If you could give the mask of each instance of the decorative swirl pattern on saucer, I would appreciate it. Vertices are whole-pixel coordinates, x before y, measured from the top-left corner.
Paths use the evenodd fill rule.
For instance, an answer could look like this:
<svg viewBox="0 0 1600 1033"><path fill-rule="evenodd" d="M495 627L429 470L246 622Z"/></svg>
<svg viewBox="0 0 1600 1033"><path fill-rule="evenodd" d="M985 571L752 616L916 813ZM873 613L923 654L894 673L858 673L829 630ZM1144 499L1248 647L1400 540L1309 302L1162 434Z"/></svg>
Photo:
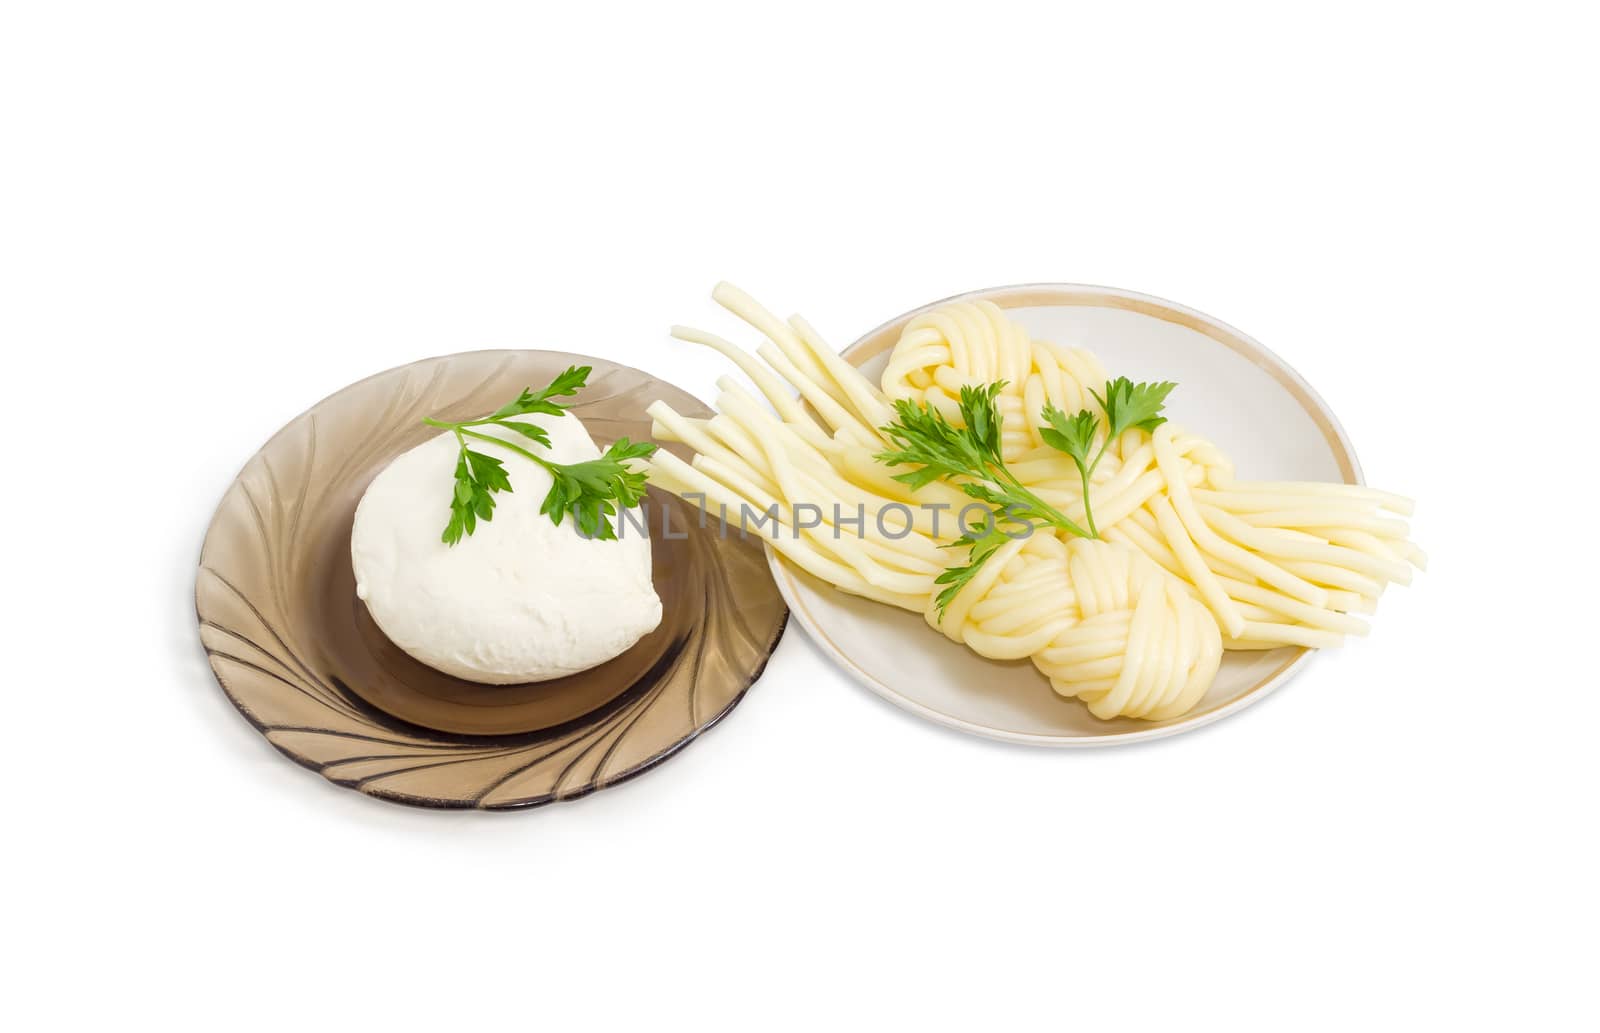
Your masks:
<svg viewBox="0 0 1600 1033"><path fill-rule="evenodd" d="M524 685L488 686L449 677L409 658L382 635L355 595L348 545L354 509L371 478L392 458L438 432L419 422L425 414L460 420L491 409L528 383L545 383L570 364L591 365L594 372L572 409L600 441L650 435L644 404L659 397L708 417L711 411L686 393L635 369L584 356L541 351L484 351L434 358L379 374L339 391L287 425L252 458L226 493L207 532L195 588L200 635L219 683L237 708L280 751L338 784L392 801L429 807L511 809L578 797L641 773L669 757L730 711L763 670L788 617L758 542L741 540L675 497L652 489L647 498L655 586L665 609L661 626L615 660L568 678Z"/></svg>

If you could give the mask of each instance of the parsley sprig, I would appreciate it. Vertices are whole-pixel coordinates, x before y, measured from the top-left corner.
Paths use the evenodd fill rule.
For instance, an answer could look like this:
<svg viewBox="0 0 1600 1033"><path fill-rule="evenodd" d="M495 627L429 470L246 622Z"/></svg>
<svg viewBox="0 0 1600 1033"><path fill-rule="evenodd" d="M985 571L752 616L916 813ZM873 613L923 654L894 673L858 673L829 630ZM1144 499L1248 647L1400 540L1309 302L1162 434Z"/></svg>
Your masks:
<svg viewBox="0 0 1600 1033"><path fill-rule="evenodd" d="M1049 426L1040 431L1045 443L1075 459L1082 481L1087 530L1027 489L1008 468L1001 454L1001 416L995 401L1006 382L961 388L959 407L962 426L953 425L938 410L903 399L895 401L896 420L879 429L895 447L878 454L875 459L889 466L913 465L917 468L894 476L914 489L939 480L955 483L966 495L995 507L982 527L963 526L963 535L947 547L968 547L967 563L944 570L934 581L943 587L936 600L940 615L1005 541L1024 535L1034 524L1044 523L1079 537L1098 538L1089 497L1089 480L1111 441L1133 426L1150 432L1166 420L1159 413L1174 383L1135 384L1123 377L1107 383L1104 396L1095 393L1108 429L1096 453L1093 446L1101 431L1101 418L1086 408L1071 417L1048 403L1041 414Z"/></svg>
<svg viewBox="0 0 1600 1033"><path fill-rule="evenodd" d="M1040 414L1049 425L1041 429L1040 436L1045 443L1073 459L1080 473L1086 519L1091 537L1098 537L1090 499L1090 480L1110 444L1129 429L1138 428L1150 433L1167 420L1160 414L1166 397L1176 385L1172 382L1134 383L1124 376L1105 384L1105 395L1091 392L1103 411L1108 429L1101 440L1098 452L1093 449L1102 421L1090 409L1084 409L1070 417L1048 401Z"/></svg>
<svg viewBox="0 0 1600 1033"><path fill-rule="evenodd" d="M492 520L497 493L513 490L501 459L470 447L468 438L486 441L526 457L551 473L553 483L539 510L558 525L570 513L583 537L613 540L617 537L611 519L619 510L635 506L645 493L646 475L629 469L625 461L652 456L657 446L623 437L614 442L600 458L574 464L555 463L511 441L473 429L490 425L508 429L534 443L549 446L549 433L540 425L515 418L536 415L559 416L569 408L553 399L575 395L585 384L592 367L570 367L542 389L525 388L518 397L486 417L454 423L426 417L423 423L453 432L459 446L449 520L440 540L452 547L475 532L478 521Z"/></svg>
<svg viewBox="0 0 1600 1033"><path fill-rule="evenodd" d="M935 583L944 586L935 599L941 618L948 606L976 575L994 552L1012 538L1011 534L994 523L987 523L981 528L964 528L966 533L946 547L970 546L966 564L948 568L935 577Z"/></svg>
<svg viewBox="0 0 1600 1033"><path fill-rule="evenodd" d="M903 398L894 403L897 420L879 429L896 446L875 456L887 466L913 465L918 468L893 476L915 489L939 480L954 482L966 495L996 508L981 528L963 527L964 534L949 547L969 546L968 564L947 569L935 581L945 587L936 599L941 613L1001 545L1013 536L1002 524L1027 528L1040 521L1081 537L1093 536L1024 486L1008 468L1001 454L1001 416L994 402L1006 382L996 382L983 387L963 386L959 399L960 427L950 423L940 411Z"/></svg>

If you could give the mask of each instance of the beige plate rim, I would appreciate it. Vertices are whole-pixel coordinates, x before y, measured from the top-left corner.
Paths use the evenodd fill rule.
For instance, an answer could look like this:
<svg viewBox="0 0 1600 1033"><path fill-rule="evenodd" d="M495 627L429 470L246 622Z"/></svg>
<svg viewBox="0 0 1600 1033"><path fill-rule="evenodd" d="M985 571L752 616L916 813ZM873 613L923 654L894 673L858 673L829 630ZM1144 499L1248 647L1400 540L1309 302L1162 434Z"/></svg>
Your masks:
<svg viewBox="0 0 1600 1033"><path fill-rule="evenodd" d="M1305 379L1271 350L1234 327L1197 310L1149 294L1099 285L1041 282L978 289L934 301L885 321L843 350L842 355L854 365L860 365L893 346L902 328L913 318L940 306L961 301L989 300L1003 309L1052 305L1108 307L1141 313L1195 330L1248 359L1269 374L1296 399L1319 426L1348 484L1364 484L1361 468L1352 445L1336 416ZM811 640L855 681L901 709L939 725L976 736L1025 745L1066 748L1106 747L1148 741L1172 736L1214 723L1259 701L1300 673L1314 650L1295 648L1285 663L1228 704L1188 719L1136 731L1090 736L1027 733L982 725L939 711L908 696L862 669L827 636L801 596L790 564L768 545L767 556L771 572L790 610Z"/></svg>

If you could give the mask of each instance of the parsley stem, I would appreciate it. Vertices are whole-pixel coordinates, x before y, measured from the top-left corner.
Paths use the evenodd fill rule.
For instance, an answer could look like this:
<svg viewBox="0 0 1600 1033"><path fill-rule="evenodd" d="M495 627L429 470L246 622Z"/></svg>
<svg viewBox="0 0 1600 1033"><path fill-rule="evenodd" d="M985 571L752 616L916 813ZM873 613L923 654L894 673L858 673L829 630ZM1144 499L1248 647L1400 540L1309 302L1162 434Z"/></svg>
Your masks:
<svg viewBox="0 0 1600 1033"><path fill-rule="evenodd" d="M1087 538L1098 538L1098 534L1092 531L1086 531L1052 506L1045 502L1027 488L1004 466L987 464L993 476L1005 483L1013 494L1021 498L1034 510L1035 514L1053 525L1078 537Z"/></svg>
<svg viewBox="0 0 1600 1033"><path fill-rule="evenodd" d="M508 449L529 459L548 470L553 470L556 465L545 459L520 446L500 438L465 428L473 424L459 424L452 426L459 440L463 436L471 437L492 443Z"/></svg>
<svg viewBox="0 0 1600 1033"><path fill-rule="evenodd" d="M491 418L457 422L444 421L429 417L423 417L421 423L442 429L453 430L460 428L467 428L489 424L495 424L502 421Z"/></svg>
<svg viewBox="0 0 1600 1033"><path fill-rule="evenodd" d="M1082 494L1086 519L1091 537L1098 538L1098 533L1093 514L1090 498L1090 474L1093 467L1085 468L1079 465L1082 485Z"/></svg>
<svg viewBox="0 0 1600 1033"><path fill-rule="evenodd" d="M1081 462L1077 464L1080 470L1085 516L1090 532L1090 537L1099 537L1093 514L1090 494L1092 476L1106 452L1111 441L1109 432L1094 458L1086 468Z"/></svg>
<svg viewBox="0 0 1600 1033"><path fill-rule="evenodd" d="M422 422L427 425L450 430L455 436L462 449L468 448L463 437L471 437L498 445L521 455L550 470L557 465L514 443L498 437L474 431L468 428L499 422L491 419L452 423L424 417Z"/></svg>

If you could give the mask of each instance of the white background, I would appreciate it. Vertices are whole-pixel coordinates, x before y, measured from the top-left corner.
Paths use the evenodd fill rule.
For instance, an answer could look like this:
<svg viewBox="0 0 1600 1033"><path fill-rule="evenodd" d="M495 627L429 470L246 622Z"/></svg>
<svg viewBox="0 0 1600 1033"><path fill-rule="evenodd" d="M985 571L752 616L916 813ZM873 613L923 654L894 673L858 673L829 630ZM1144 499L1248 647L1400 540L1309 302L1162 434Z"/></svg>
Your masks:
<svg viewBox="0 0 1600 1033"><path fill-rule="evenodd" d="M1597 219L1593 30L1545 5L1411 5L723 4L78 4L7 3L0 23L0 348L6 410L4 735L6 1009L12 1028L471 1028L490 1019L534 1029L856 1027L1148 1029L1593 1029L1596 1018L1594 407ZM1303 373L1339 414L1373 483L1415 496L1430 572L1387 597L1377 627L1256 708L1193 735L1120 751L1049 753L965 738L914 720L847 682L793 629L760 683L725 723L655 773L577 802L511 815L413 812L337 788L280 757L235 714L211 679L192 625L193 566L211 510L239 466L284 421L350 380L423 356L474 348L545 347L603 354L709 394L719 361L664 336L669 323L715 321L708 288L724 276L845 343L888 316L978 286L1048 279L1122 285L1198 307L1251 333Z"/></svg>

